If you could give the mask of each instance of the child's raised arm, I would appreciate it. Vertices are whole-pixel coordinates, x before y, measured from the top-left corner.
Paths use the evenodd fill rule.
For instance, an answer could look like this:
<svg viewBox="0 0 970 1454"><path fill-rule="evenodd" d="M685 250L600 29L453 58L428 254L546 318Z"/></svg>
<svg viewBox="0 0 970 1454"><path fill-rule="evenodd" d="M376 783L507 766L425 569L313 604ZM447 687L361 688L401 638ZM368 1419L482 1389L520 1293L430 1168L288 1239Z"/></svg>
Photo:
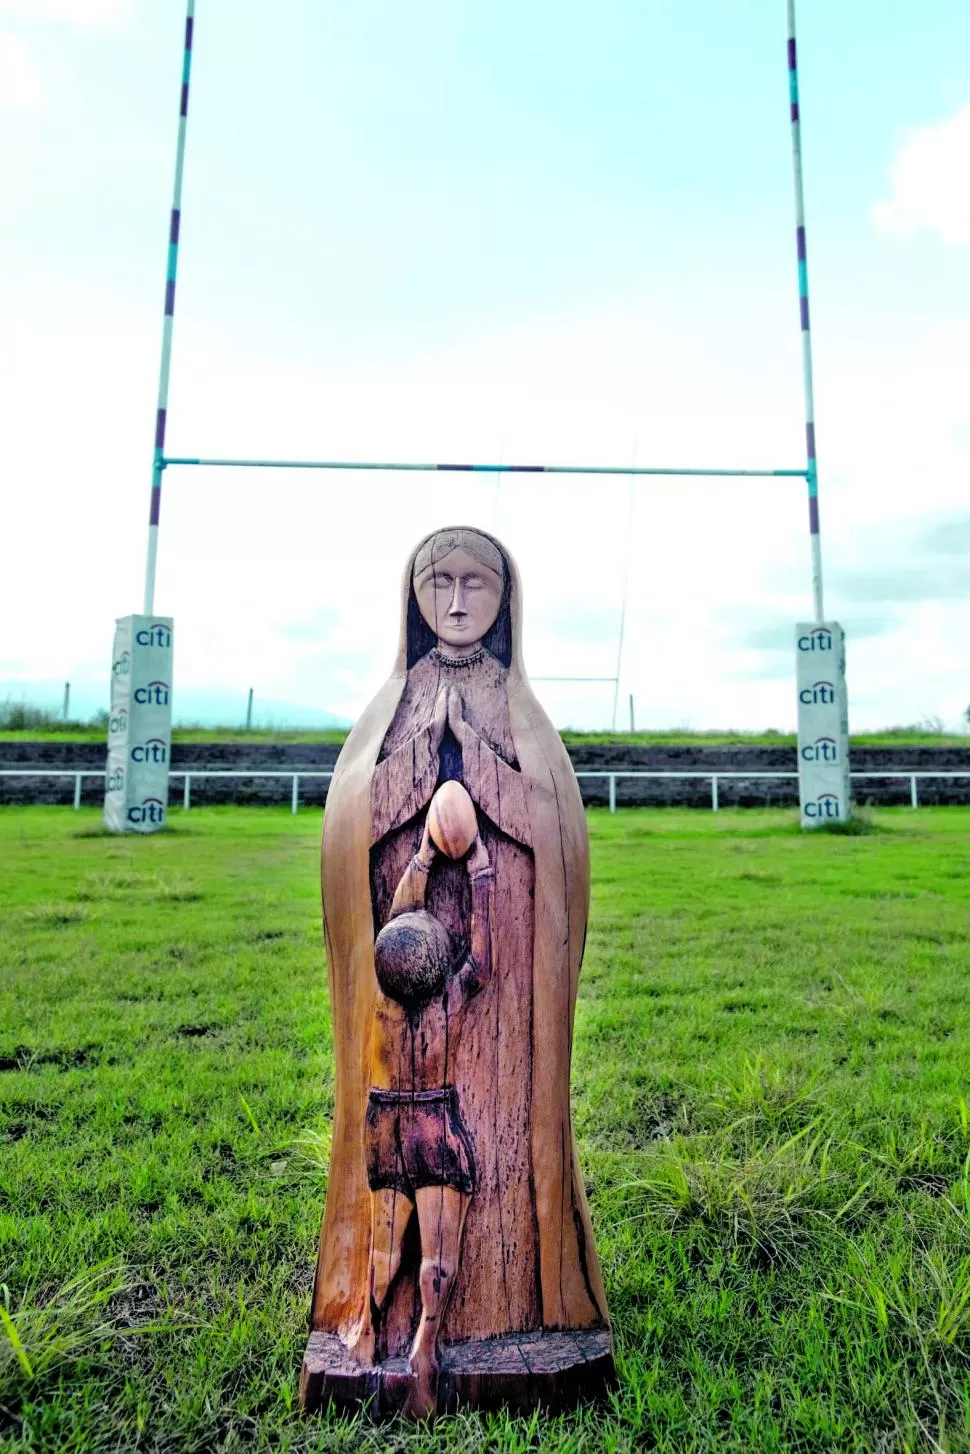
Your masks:
<svg viewBox="0 0 970 1454"><path fill-rule="evenodd" d="M425 908L427 890L428 874L435 856L436 850L430 836L429 824L426 818L422 842L417 852L410 860L395 891L388 918L393 918L400 914Z"/></svg>
<svg viewBox="0 0 970 1454"><path fill-rule="evenodd" d="M490 887L495 875L480 835L469 854L466 864L471 884L471 901L470 951L458 975L463 994L467 998L471 998L485 988L491 978L491 950L489 913Z"/></svg>

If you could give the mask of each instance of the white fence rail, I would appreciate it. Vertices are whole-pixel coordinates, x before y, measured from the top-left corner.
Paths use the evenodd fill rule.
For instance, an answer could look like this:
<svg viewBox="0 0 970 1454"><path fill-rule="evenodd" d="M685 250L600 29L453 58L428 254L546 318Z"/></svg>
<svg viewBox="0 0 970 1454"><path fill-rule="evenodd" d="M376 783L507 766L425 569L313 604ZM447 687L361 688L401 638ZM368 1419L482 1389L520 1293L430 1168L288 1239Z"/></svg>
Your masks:
<svg viewBox="0 0 970 1454"><path fill-rule="evenodd" d="M711 810L719 811L719 782L726 779L797 779L798 771L728 771L672 770L643 771L633 770L582 770L575 772L578 779L607 779L609 808L611 814L617 810L616 785L620 779L703 779L711 783ZM293 770L256 769L238 770L172 770L170 777L183 780L183 810L191 807L191 783L197 779L230 779L291 778L291 812L297 813L299 805L299 784L302 779L317 778L332 779L333 770L307 769ZM918 782L922 779L961 779L970 782L970 767L965 771L912 771L907 769L852 772L851 779L909 780L911 807L919 807ZM45 777L74 779L74 810L80 809L83 778L105 778L104 770L49 769L39 768L0 769L0 777Z"/></svg>

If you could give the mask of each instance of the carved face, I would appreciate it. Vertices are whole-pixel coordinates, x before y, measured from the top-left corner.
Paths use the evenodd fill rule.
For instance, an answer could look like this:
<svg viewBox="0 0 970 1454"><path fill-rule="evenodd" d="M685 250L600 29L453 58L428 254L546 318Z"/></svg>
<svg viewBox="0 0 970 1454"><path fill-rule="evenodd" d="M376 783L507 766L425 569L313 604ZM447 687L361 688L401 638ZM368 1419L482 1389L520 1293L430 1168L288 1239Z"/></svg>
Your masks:
<svg viewBox="0 0 970 1454"><path fill-rule="evenodd" d="M437 637L439 646L446 654L456 656L467 655L477 650L484 636L495 622L501 605L503 585L500 575L458 546L425 567L414 578L415 595L422 617Z"/></svg>

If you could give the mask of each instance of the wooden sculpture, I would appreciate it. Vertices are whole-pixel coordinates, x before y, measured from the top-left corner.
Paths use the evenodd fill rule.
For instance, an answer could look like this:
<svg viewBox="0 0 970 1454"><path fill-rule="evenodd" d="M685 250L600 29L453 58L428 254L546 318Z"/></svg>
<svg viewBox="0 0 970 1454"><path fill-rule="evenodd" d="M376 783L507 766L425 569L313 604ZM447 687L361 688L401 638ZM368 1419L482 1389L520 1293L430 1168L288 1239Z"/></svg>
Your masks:
<svg viewBox="0 0 970 1454"><path fill-rule="evenodd" d="M418 545L405 570L400 648L395 670L350 734L335 769L325 816L322 881L336 1059L336 1092L332 1160L300 1393L302 1406L370 1404L374 1412L427 1417L456 1405L566 1408L605 1389L615 1376L608 1314L571 1127L569 1069L575 1000L589 910L588 842L578 785L560 739L528 686L521 659L521 600L517 569L504 547L482 531L460 528L439 531Z"/></svg>

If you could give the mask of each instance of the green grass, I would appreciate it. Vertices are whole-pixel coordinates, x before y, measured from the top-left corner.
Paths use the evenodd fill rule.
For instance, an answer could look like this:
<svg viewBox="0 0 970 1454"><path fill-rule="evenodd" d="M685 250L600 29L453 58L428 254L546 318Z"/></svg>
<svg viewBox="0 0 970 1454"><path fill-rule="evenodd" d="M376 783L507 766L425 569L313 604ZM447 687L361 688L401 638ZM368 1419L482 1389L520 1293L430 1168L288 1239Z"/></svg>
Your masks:
<svg viewBox="0 0 970 1454"><path fill-rule="evenodd" d="M581 731L565 728L560 734L567 744L577 746L611 744L646 746L754 746L796 747L796 734L769 730L758 732L713 729L705 731L666 729L636 732ZM255 729L248 733L241 728L221 727L205 728L184 724L173 729L173 740L177 743L295 743L340 745L347 739L347 729ZM900 727L852 735L851 742L854 747L969 747L970 736L914 727ZM0 729L0 743L21 741L105 743L106 727L73 723L49 723L46 727L29 730Z"/></svg>
<svg viewBox="0 0 970 1454"><path fill-rule="evenodd" d="M303 729L286 730L274 729L257 729L247 732L241 728L222 727L208 728L190 725L178 725L173 728L172 741L197 743L269 743L284 742L342 744L348 735L348 729L327 729L323 730ZM10 729L0 727L0 746L6 742L66 742L107 744L107 726L96 724L48 722L45 726L28 729Z"/></svg>
<svg viewBox="0 0 970 1454"><path fill-rule="evenodd" d="M564 741L571 745L616 743L637 745L680 746L753 746L796 747L796 734L769 729L761 732L712 729L708 730L665 729L637 732L581 732L565 729L560 733ZM856 747L911 746L970 747L970 736L916 727L888 727L879 731L851 734L851 745Z"/></svg>
<svg viewBox="0 0 970 1454"><path fill-rule="evenodd" d="M623 1383L609 1405L557 1419L457 1416L428 1432L298 1417L294 1401L325 1180L333 1069L317 893L318 813L234 808L173 812L171 829L150 839L103 837L94 811L7 807L0 816L0 1435L8 1450L623 1450L970 1449L970 810L882 810L865 836L802 835L783 812L592 811L594 911L578 1010L573 1090L576 1120L618 1345Z"/></svg>

